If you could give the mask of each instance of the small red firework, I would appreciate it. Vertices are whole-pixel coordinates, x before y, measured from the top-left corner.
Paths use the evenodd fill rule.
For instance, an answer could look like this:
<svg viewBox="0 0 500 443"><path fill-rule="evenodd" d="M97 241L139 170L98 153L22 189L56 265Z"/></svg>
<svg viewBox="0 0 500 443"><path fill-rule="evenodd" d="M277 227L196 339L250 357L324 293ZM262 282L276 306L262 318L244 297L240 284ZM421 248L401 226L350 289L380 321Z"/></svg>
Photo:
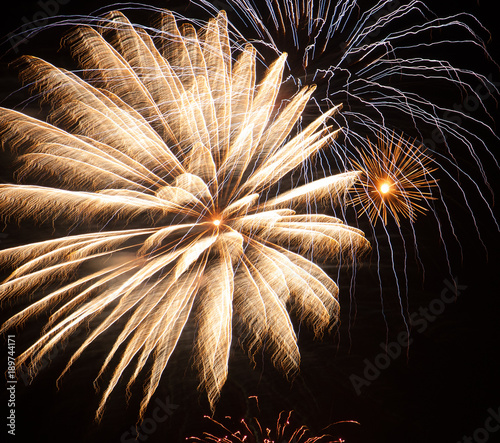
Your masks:
<svg viewBox="0 0 500 443"><path fill-rule="evenodd" d="M214 433L204 432L202 437L190 437L186 440L191 442L214 443L212 442L223 443L344 443L346 440L327 434L323 434L319 436L311 436L311 431L304 425L295 426L292 422L292 417L293 411L282 411L279 416L275 425L273 428L264 427L256 417L254 417L248 421L243 419L235 426L233 423L226 425L207 416L204 417L219 429ZM349 423L360 424L354 421L344 421L333 423L328 427L341 423ZM227 420L231 420L231 417L226 417Z"/></svg>

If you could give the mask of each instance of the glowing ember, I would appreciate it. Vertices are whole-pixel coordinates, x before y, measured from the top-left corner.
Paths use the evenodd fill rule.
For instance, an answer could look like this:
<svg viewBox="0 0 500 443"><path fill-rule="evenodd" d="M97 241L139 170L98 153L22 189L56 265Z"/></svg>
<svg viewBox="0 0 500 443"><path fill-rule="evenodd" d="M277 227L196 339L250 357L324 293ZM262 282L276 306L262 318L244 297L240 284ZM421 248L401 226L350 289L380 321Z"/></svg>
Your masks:
<svg viewBox="0 0 500 443"><path fill-rule="evenodd" d="M386 182L385 182L381 184L380 188L379 188L381 193L384 194L388 193L390 190L390 185Z"/></svg>

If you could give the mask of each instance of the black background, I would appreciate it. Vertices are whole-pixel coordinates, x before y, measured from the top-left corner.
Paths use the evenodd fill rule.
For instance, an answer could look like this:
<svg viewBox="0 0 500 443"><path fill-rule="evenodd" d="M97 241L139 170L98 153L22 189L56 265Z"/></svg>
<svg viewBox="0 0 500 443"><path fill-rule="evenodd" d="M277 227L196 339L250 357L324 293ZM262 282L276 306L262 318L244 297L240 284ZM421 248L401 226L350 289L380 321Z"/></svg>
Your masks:
<svg viewBox="0 0 500 443"><path fill-rule="evenodd" d="M443 190L450 205L461 249L447 230L444 234L449 251L446 257L434 223L423 218L418 220L416 227L419 249L426 274L411 256L408 260L408 295L402 294L405 315L414 314L421 322L413 325L410 348L399 346L399 355L357 395L352 382L353 374L362 377L368 363L387 361L383 347L394 342L405 327L388 250L382 247L381 280L383 291L380 295L376 255L358 268L354 289L350 284L350 273L341 273L341 323L334 333L316 341L310 332L301 327L299 337L302 359L300 375L291 382L274 370L268 357L259 355L254 369L242 349L235 345L230 362L229 375L215 414L216 419L235 429L240 418L256 415L266 427L273 427L280 411L294 410L295 424L306 424L315 436L329 425L328 432L349 442L459 442L484 425L491 407L498 415L500 406L499 359L500 342L499 325L500 310L498 232L490 214L480 202L472 202L479 230L487 250L482 246L467 211L443 182ZM140 383L136 385L128 402L121 384L112 396L101 424L94 423L93 417L99 398L91 385L110 344L103 339L78 361L57 390L55 382L84 330L63 348L59 348L51 363L27 386L21 378L18 383L16 414L17 425L15 441L83 441L110 442L131 441L141 395ZM192 335L190 329L184 335L146 414L147 419L154 416L159 400L163 402L168 398L171 406L167 420L144 427L141 442L180 442L189 436L213 429L203 416L210 413L205 396L196 391L197 383L190 358ZM431 6L439 12L469 11L493 33L488 48L494 59L500 61L497 11L494 2L444 1ZM55 53L62 30L57 28L37 35L19 47L20 53L32 53L55 62L68 63L64 53ZM22 17L31 19L41 7L35 1L11 3L3 11L2 36L23 25ZM17 54L10 51L2 59L2 106L10 107L20 102L24 95L6 96L20 86L5 64ZM454 277L461 291L455 302L446 304L444 311L433 319L424 321L420 309L433 306ZM87 14L110 2L87 1L83 4L73 0L60 7L60 14ZM37 337L41 324L34 322L15 332L18 353ZM473 59L473 68L500 81L500 71L486 59ZM489 160L486 166L491 185L498 192L498 170ZM465 65L470 54L458 51L447 56ZM7 228L5 235L29 236L36 239L37 231L11 231ZM396 247L395 266L401 276L403 255ZM3 180L9 180L10 165L4 157L2 167ZM134 16L146 23L151 13L133 12ZM491 152L498 153L498 141L489 139ZM179 3L149 2L157 6L177 7ZM500 441L500 431L489 436L489 442ZM0 427L1 440L8 434L3 423ZM260 410L256 408L250 396L258 396ZM413 233L403 225L403 236ZM3 306L5 316L13 311L7 306ZM10 49L9 42L4 42L4 50ZM0 239L8 246L9 237ZM398 228L389 224L388 231ZM354 420L359 423L337 423Z"/></svg>

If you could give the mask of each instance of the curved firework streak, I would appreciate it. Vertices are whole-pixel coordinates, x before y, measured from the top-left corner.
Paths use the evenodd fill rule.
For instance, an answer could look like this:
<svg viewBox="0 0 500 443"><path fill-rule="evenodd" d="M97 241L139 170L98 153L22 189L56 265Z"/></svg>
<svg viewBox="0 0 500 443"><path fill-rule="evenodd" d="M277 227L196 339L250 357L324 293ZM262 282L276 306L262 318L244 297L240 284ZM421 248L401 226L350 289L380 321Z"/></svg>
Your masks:
<svg viewBox="0 0 500 443"><path fill-rule="evenodd" d="M319 335L334 323L338 312L337 285L311 259L349 258L370 248L362 232L331 216L301 210L325 199L341 201L360 173L355 171L334 175L283 190L277 184L335 138L338 132L328 125L338 106L324 113L295 135L291 134L314 88L306 87L280 104L278 97L286 54L274 61L259 81L256 75L256 51L250 44L238 51L232 50L224 12L197 31L190 23L179 27L171 13L163 12L157 36L133 26L121 12L111 12L96 27L80 26L64 40L83 69L86 80L35 57L22 57L17 63L24 81L41 92L52 108L48 124L10 109L2 109L0 132L3 144L21 154L18 176L46 184L0 184L0 206L3 220L65 221L72 228L86 226L88 231L0 251L0 261L15 269L0 287L0 298L4 301L35 291L38 298L2 325L3 332L43 312L52 311L41 338L18 358L17 365L30 362L33 369L55 346L93 318L100 321L71 358L65 372L96 339L119 324L121 329L99 373L99 378L117 354L119 358L95 416L100 418L109 396L129 365L134 369L128 385L150 364L140 414L144 413L189 318L196 316L195 364L212 408L227 377L234 310L243 325L243 339L251 356L265 344L276 367L291 375L298 370L300 358L295 333L287 309L292 310ZM75 274L80 266L95 263L96 272Z"/></svg>

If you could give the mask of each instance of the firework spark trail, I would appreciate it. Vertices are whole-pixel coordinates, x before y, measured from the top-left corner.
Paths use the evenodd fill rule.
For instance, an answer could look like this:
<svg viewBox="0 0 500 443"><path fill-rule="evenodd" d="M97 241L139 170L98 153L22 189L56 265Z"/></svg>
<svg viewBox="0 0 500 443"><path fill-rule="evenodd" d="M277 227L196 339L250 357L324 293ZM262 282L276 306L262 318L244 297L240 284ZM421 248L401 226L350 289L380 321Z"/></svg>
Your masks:
<svg viewBox="0 0 500 443"><path fill-rule="evenodd" d="M2 332L48 310L52 312L40 339L19 357L18 365L30 362L33 372L51 349L91 319L100 321L71 358L63 374L102 333L112 333L121 319L125 322L95 381L103 377L115 354L120 356L104 392L95 417L101 418L107 400L129 366L136 366L126 389L149 367L139 415L144 413L189 318L196 316L195 364L213 409L227 376L234 310L247 328L243 338L251 356L266 344L275 365L289 375L297 371L300 360L296 336L287 310L291 310L319 336L334 324L338 313L337 286L312 258L350 260L370 247L361 230L346 226L338 217L296 211L319 206L324 200L339 203L361 173L355 170L275 191L280 181L334 139L339 132L327 124L339 108L333 107L292 136L293 131L314 88L305 88L277 107L286 57L283 53L257 82L255 49L248 43L243 50L232 50L224 12L198 31L189 22L179 27L171 13L161 14L162 27L154 36L133 25L119 12L111 12L97 27L80 26L65 39L87 80L34 57L22 57L18 63L22 79L52 106L48 124L4 108L0 130L4 146L20 153L19 178L48 182L48 186L25 184L0 185L0 206L4 220L49 220L91 231L1 251L0 261L15 270L0 286L0 298L5 301L32 292L38 299L2 325ZM81 265L95 263L99 270L83 276L76 274ZM103 259L118 255L118 261L107 264ZM134 252L133 258L119 254Z"/></svg>

